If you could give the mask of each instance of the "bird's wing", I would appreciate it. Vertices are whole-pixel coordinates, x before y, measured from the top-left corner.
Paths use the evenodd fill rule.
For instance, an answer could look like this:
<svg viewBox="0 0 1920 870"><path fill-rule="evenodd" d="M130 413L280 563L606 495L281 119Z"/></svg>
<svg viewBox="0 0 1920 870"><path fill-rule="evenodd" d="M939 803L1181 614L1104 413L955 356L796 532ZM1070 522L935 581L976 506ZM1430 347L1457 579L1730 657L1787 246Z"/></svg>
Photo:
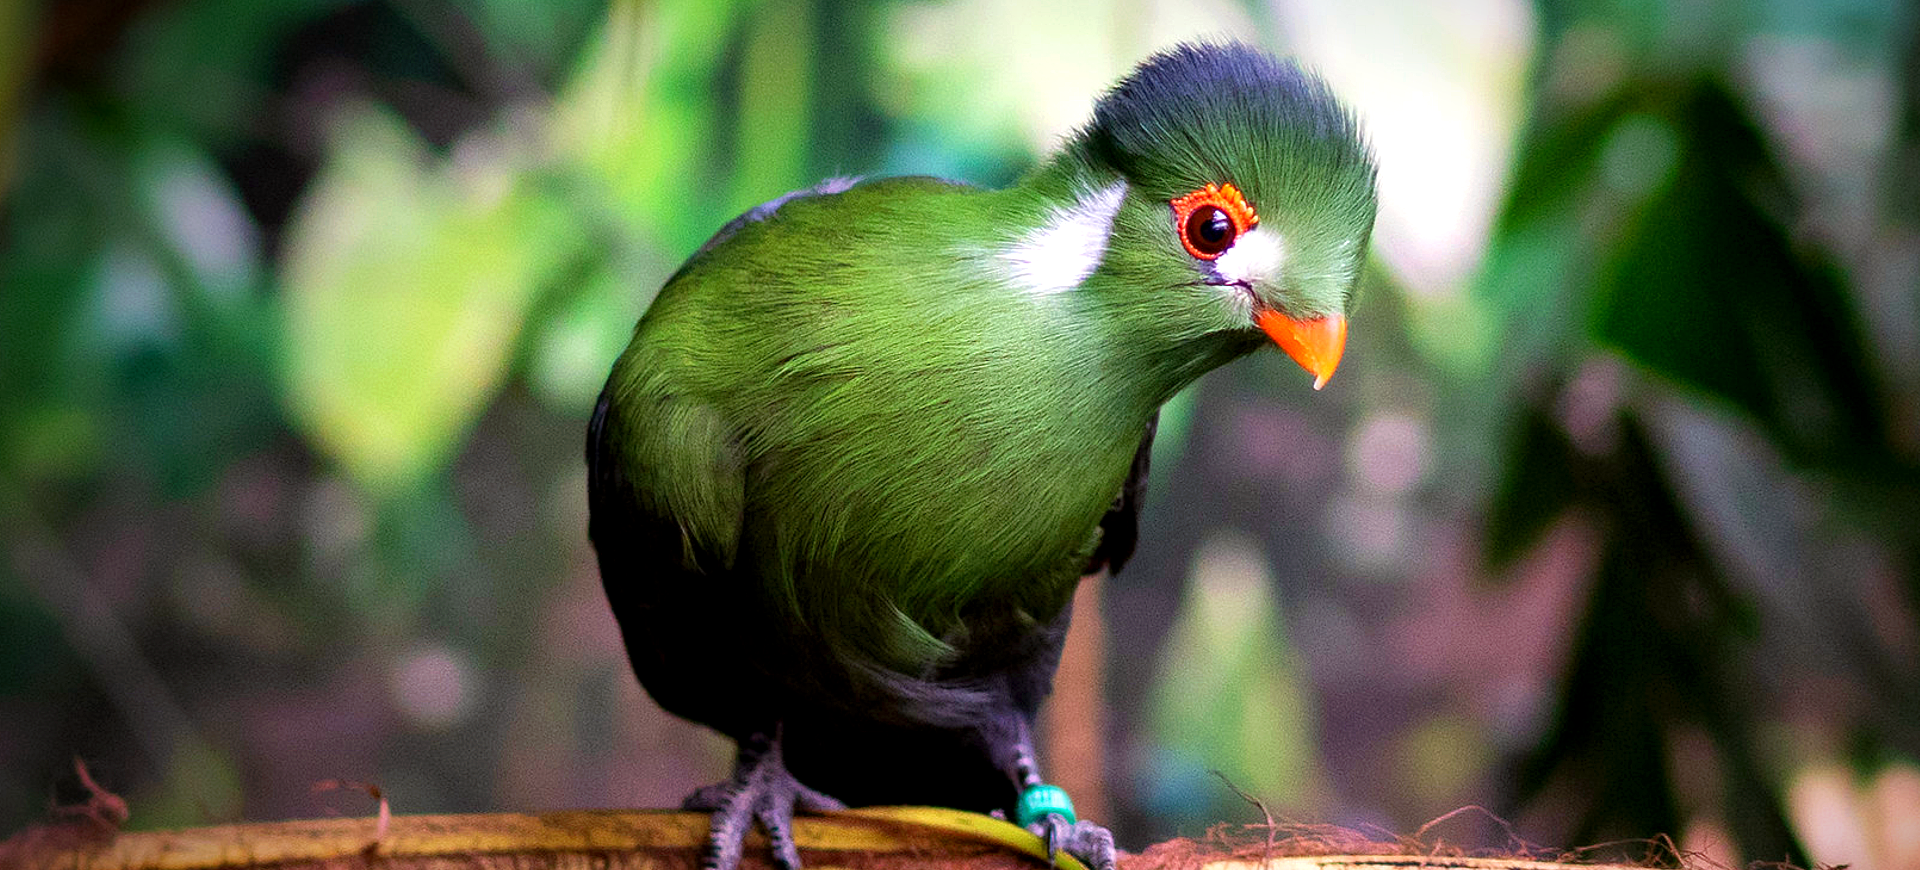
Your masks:
<svg viewBox="0 0 1920 870"><path fill-rule="evenodd" d="M740 629L755 616L739 602L748 595L727 563L740 520L739 504L713 512L732 519L691 520L666 507L660 481L635 481L623 450L645 453L639 473L659 476L662 467L677 461L657 448L661 440L675 440L695 455L724 453L730 445L697 443L725 437L651 414L646 421L622 420L607 391L602 393L589 426L586 448L590 508L589 531L611 609L619 623L631 663L642 684L664 709L736 737L764 728L778 709L772 682L755 660L757 648L741 639L757 633ZM740 487L740 469L710 469L717 472L706 488L723 493ZM728 525L720 542L700 526Z"/></svg>
<svg viewBox="0 0 1920 870"><path fill-rule="evenodd" d="M1117 574L1133 554L1138 540L1138 516L1147 486L1152 445L1156 433L1158 416L1157 411L1148 421L1132 462L1131 469L1113 504L1100 523L1102 537L1082 575L1092 575L1104 569L1110 574Z"/></svg>

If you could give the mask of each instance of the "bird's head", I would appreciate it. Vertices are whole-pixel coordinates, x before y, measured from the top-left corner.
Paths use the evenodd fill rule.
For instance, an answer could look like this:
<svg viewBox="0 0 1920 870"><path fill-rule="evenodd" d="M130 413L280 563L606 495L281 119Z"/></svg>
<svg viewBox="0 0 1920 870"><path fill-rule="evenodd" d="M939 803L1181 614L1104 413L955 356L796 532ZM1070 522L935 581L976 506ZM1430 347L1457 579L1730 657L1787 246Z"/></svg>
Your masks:
<svg viewBox="0 0 1920 870"><path fill-rule="evenodd" d="M1083 180L1075 199L1108 213L1108 234L1086 288L1142 316L1132 322L1178 342L1209 341L1246 348L1270 339L1314 376L1316 389L1332 375L1344 349L1346 322L1376 211L1375 167L1355 120L1318 77L1258 50L1239 44L1188 44L1152 56L1098 101L1091 122L1076 135L1063 156L1109 182L1089 192Z"/></svg>

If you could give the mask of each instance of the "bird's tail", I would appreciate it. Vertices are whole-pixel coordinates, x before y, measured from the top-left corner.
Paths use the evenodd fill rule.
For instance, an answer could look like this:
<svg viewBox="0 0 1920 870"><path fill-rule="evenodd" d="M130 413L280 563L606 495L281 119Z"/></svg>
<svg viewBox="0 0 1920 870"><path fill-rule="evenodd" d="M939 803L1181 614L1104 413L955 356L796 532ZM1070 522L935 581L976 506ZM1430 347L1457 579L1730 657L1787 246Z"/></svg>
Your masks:
<svg viewBox="0 0 1920 870"><path fill-rule="evenodd" d="M849 695L861 709L870 711L874 719L905 726L952 729L976 726L986 722L1007 706L1005 692L995 679L978 677L956 678L921 677L905 674L869 660L853 661L846 669Z"/></svg>
<svg viewBox="0 0 1920 870"><path fill-rule="evenodd" d="M981 620L970 636L936 639L915 623L905 636L936 646L939 650L918 649L918 656L903 656L898 648L872 649L876 634L870 626L855 637L835 636L833 629L814 622L819 635L786 648L820 650L832 664L806 669L815 684L805 689L843 702L843 706L871 719L904 726L950 729L981 726L1005 715L1009 709L1036 709L1049 690L1070 619L1070 609L1063 607L1057 615L1043 622L1025 617ZM917 674L891 662L924 662Z"/></svg>
<svg viewBox="0 0 1920 870"><path fill-rule="evenodd" d="M865 718L907 727L962 728L983 723L1006 706L1004 685L994 675L972 670L960 673L938 663L952 663L954 649L920 632L922 638L941 648L938 653L907 656L897 649L873 648L884 643L870 627L860 632L841 622L817 619L805 621L807 634L779 647L790 652L806 651L812 660L797 668L792 661L777 666L797 698L822 699L831 706L858 712ZM919 673L909 670L910 662L928 662Z"/></svg>

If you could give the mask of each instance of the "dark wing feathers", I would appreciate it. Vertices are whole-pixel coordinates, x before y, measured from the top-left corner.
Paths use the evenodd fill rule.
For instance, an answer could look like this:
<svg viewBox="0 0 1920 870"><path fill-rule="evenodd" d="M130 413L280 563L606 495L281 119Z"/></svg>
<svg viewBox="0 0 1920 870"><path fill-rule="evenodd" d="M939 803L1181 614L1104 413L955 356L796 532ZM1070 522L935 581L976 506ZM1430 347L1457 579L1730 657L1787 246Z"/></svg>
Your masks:
<svg viewBox="0 0 1920 870"><path fill-rule="evenodd" d="M1138 542L1138 518L1148 482L1152 447L1157 429L1158 411L1149 419L1135 454L1129 474L1110 509L1101 521L1102 538L1082 575L1093 575L1104 568L1110 574L1117 574L1131 557Z"/></svg>
<svg viewBox="0 0 1920 870"><path fill-rule="evenodd" d="M623 635L628 657L640 682L664 710L738 738L770 727L775 687L760 664L765 654L756 644L741 640L760 636L749 628L757 616L733 576L709 574L686 566L683 556L684 541L678 522L644 508L626 477L613 445L623 421L604 390L589 425L586 451L589 479L589 537L596 551L604 590Z"/></svg>

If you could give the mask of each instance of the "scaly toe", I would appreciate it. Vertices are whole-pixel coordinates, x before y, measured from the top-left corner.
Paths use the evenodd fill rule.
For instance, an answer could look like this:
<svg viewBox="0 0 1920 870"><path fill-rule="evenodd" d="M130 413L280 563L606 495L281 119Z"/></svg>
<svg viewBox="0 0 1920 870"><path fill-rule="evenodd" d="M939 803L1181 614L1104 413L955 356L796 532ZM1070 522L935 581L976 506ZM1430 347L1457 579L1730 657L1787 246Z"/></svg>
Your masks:
<svg viewBox="0 0 1920 870"><path fill-rule="evenodd" d="M1117 863L1117 853L1113 837L1109 829L1089 821L1083 820L1076 823L1068 837L1068 841L1062 848L1079 859L1092 870L1115 870Z"/></svg>
<svg viewBox="0 0 1920 870"><path fill-rule="evenodd" d="M1090 821L1067 822L1065 816L1050 812L1042 821L1028 827L1047 844L1049 863L1056 863L1058 854L1063 851L1074 857L1093 870L1116 870L1117 853L1112 834L1106 828Z"/></svg>
<svg viewBox="0 0 1920 870"><path fill-rule="evenodd" d="M709 823L709 840L702 862L702 870L733 870L738 864L744 849L744 839L753 820L754 795L750 789L735 790L712 814Z"/></svg>
<svg viewBox="0 0 1920 870"><path fill-rule="evenodd" d="M795 792L794 796L796 804L800 810L810 813L818 813L842 810L847 808L844 803L832 797L794 781Z"/></svg>
<svg viewBox="0 0 1920 870"><path fill-rule="evenodd" d="M777 737L755 735L741 742L732 778L697 790L683 800L683 808L711 812L708 843L701 862L702 870L734 870L743 856L745 836L756 823L767 832L773 861L780 870L801 870L801 863L791 824L796 807L809 813L845 809L840 801L800 784L784 766Z"/></svg>
<svg viewBox="0 0 1920 870"><path fill-rule="evenodd" d="M755 809L754 815L760 826L767 832L770 849L776 866L782 870L800 870L800 860L791 828L795 796L791 790L773 789L760 800Z"/></svg>

